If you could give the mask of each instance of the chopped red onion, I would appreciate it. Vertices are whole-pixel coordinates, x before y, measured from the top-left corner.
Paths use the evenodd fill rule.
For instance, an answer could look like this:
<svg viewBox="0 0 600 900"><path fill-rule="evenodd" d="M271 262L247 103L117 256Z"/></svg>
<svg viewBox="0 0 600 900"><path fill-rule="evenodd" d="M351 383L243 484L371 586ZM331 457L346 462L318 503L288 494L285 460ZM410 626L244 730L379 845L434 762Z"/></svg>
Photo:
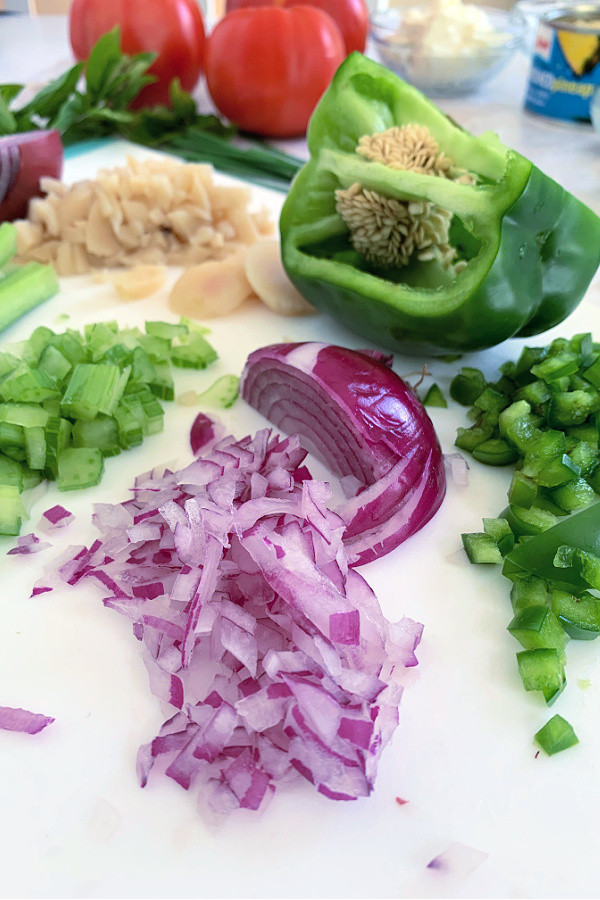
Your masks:
<svg viewBox="0 0 600 900"><path fill-rule="evenodd" d="M486 861L488 854L458 842L454 842L442 853L432 859L427 865L427 869L432 869L444 874L452 876L455 881L462 882Z"/></svg>
<svg viewBox="0 0 600 900"><path fill-rule="evenodd" d="M368 583L349 565L343 542L345 523L325 505L330 495L328 486L307 477L303 462L306 454L295 437L279 438L266 429L240 441L227 437L181 472L152 472L136 482L135 498L115 507L97 504L93 518L103 536L89 548L77 547L57 562L62 581L73 585L86 579L103 588L104 603L132 620L135 638L142 640L152 691L176 711L151 742L140 749L136 768L143 786L155 764L185 789L198 788L209 810L221 816L236 808L261 809L282 781L300 773L328 798L349 800L368 795L373 789L378 761L398 722L398 706L407 669L417 663L414 654L423 626L405 618L394 626L386 620ZM50 579L45 576L38 590L46 590ZM141 526L152 525L152 531L134 531Z"/></svg>
<svg viewBox="0 0 600 900"><path fill-rule="evenodd" d="M285 433L299 433L306 447L322 460L342 481L344 492L354 485L354 494L336 510L346 525L344 540L350 565L357 566L385 555L422 527L436 512L444 498L446 483L441 449L432 423L412 388L390 369L391 358L376 351L356 351L321 343L287 343L262 348L249 356L240 381L240 393L246 401Z"/></svg>
<svg viewBox="0 0 600 900"><path fill-rule="evenodd" d="M47 542L40 542L40 539L34 533L30 533L18 537L16 546L7 551L7 555L27 555L39 552L53 546Z"/></svg>
<svg viewBox="0 0 600 900"><path fill-rule="evenodd" d="M54 722L54 718L45 716L45 715L28 711L21 708L0 707L0 729L27 733L32 735L38 733L48 725Z"/></svg>
<svg viewBox="0 0 600 900"><path fill-rule="evenodd" d="M64 527L71 523L74 519L74 515L61 505L55 505L43 513L40 522L40 527L43 527L47 532L55 529Z"/></svg>
<svg viewBox="0 0 600 900"><path fill-rule="evenodd" d="M444 462L446 469L454 483L458 486L468 486L469 482L469 467L465 458L459 452L444 455Z"/></svg>
<svg viewBox="0 0 600 900"><path fill-rule="evenodd" d="M192 452L196 457L201 452L205 452L219 440L225 433L224 427L200 411L196 417L192 425L190 433L190 444Z"/></svg>

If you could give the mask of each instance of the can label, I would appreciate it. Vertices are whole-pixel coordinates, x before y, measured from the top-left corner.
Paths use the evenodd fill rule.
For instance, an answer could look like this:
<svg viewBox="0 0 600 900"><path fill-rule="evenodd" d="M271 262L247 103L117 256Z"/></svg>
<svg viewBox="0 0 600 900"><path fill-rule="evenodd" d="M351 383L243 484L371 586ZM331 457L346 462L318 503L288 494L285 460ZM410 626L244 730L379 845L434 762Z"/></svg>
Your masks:
<svg viewBox="0 0 600 900"><path fill-rule="evenodd" d="M556 118L574 121L590 121L590 101L600 82L600 8L595 18L594 26L578 17L575 6L569 14L554 20L540 21L536 39L525 102L525 107L532 111Z"/></svg>

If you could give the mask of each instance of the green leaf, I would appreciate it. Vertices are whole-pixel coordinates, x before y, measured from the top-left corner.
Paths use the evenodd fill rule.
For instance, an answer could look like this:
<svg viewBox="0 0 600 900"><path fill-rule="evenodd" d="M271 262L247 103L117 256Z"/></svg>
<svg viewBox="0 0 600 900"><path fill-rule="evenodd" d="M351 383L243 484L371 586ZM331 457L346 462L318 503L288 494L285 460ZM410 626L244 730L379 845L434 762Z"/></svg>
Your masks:
<svg viewBox="0 0 600 900"><path fill-rule="evenodd" d="M78 93L74 93L63 105L60 111L54 120L53 126L58 129L61 133L64 145L68 145L78 139L83 139L83 136L78 138L77 134L73 126L81 120L85 120L85 115L88 110L86 98ZM85 137L94 136L86 131Z"/></svg>
<svg viewBox="0 0 600 900"><path fill-rule="evenodd" d="M5 84L0 86L0 96L9 104L23 89L23 85L17 84Z"/></svg>
<svg viewBox="0 0 600 900"><path fill-rule="evenodd" d="M147 73L149 68L156 57L156 54L139 54L132 58L124 57L114 70L109 81L105 87L104 100L106 105L119 109L126 109L146 85L153 83L157 80L156 76Z"/></svg>
<svg viewBox="0 0 600 900"><path fill-rule="evenodd" d="M22 121L29 120L32 116L36 116L43 120L52 121L59 113L62 106L68 99L75 89L83 68L83 63L78 63L58 77L47 84L23 107L16 113L19 126Z"/></svg>
<svg viewBox="0 0 600 900"><path fill-rule="evenodd" d="M117 26L102 36L96 43L92 49L86 66L86 89L91 104L95 103L103 94L106 86L115 68L120 64L122 57L120 49L120 28Z"/></svg>
<svg viewBox="0 0 600 900"><path fill-rule="evenodd" d="M187 122L192 122L197 113L196 103L189 93L182 88L179 78L176 78L171 81L169 88L169 94L173 111L176 117Z"/></svg>
<svg viewBox="0 0 600 900"><path fill-rule="evenodd" d="M9 108L8 103L4 97L5 96L0 95L0 134L3 135L14 133L17 131L17 125L15 117Z"/></svg>

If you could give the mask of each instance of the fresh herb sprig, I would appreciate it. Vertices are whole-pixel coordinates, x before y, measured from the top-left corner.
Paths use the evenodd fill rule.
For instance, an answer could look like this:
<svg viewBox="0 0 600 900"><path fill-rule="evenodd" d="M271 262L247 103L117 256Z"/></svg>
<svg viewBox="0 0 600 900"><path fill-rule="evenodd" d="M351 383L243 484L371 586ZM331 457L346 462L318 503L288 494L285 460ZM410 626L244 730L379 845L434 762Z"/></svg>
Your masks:
<svg viewBox="0 0 600 900"><path fill-rule="evenodd" d="M304 161L269 146L261 141L250 139L250 146L239 146L236 127L222 121L217 115L199 114L194 100L175 78L170 85L171 105L132 110L131 105L144 87L157 79L149 71L157 54L143 53L130 56L121 52L119 28L115 28L101 37L93 48L86 64L80 62L46 85L25 104L19 102L24 86L17 84L0 85L0 136L44 128L60 130L64 146L91 139L119 136L144 146L157 148L194 162L209 162L220 170L254 182L285 190Z"/></svg>

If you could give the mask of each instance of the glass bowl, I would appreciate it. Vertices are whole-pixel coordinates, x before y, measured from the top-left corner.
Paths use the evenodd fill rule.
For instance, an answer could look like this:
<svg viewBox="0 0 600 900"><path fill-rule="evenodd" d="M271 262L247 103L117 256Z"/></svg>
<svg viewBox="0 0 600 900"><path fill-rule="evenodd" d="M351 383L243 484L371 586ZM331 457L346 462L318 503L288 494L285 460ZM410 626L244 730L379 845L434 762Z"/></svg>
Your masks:
<svg viewBox="0 0 600 900"><path fill-rule="evenodd" d="M459 97L474 92L504 68L517 50L525 45L527 26L522 15L514 11L510 13L502 10L479 7L487 16L495 32L494 41L480 45L466 43L453 54L428 53L422 49L420 38L422 26L416 26L411 18L416 13L427 14L428 8L425 4L411 7L393 8L374 14L371 19L371 36L379 61L395 73L430 97Z"/></svg>

